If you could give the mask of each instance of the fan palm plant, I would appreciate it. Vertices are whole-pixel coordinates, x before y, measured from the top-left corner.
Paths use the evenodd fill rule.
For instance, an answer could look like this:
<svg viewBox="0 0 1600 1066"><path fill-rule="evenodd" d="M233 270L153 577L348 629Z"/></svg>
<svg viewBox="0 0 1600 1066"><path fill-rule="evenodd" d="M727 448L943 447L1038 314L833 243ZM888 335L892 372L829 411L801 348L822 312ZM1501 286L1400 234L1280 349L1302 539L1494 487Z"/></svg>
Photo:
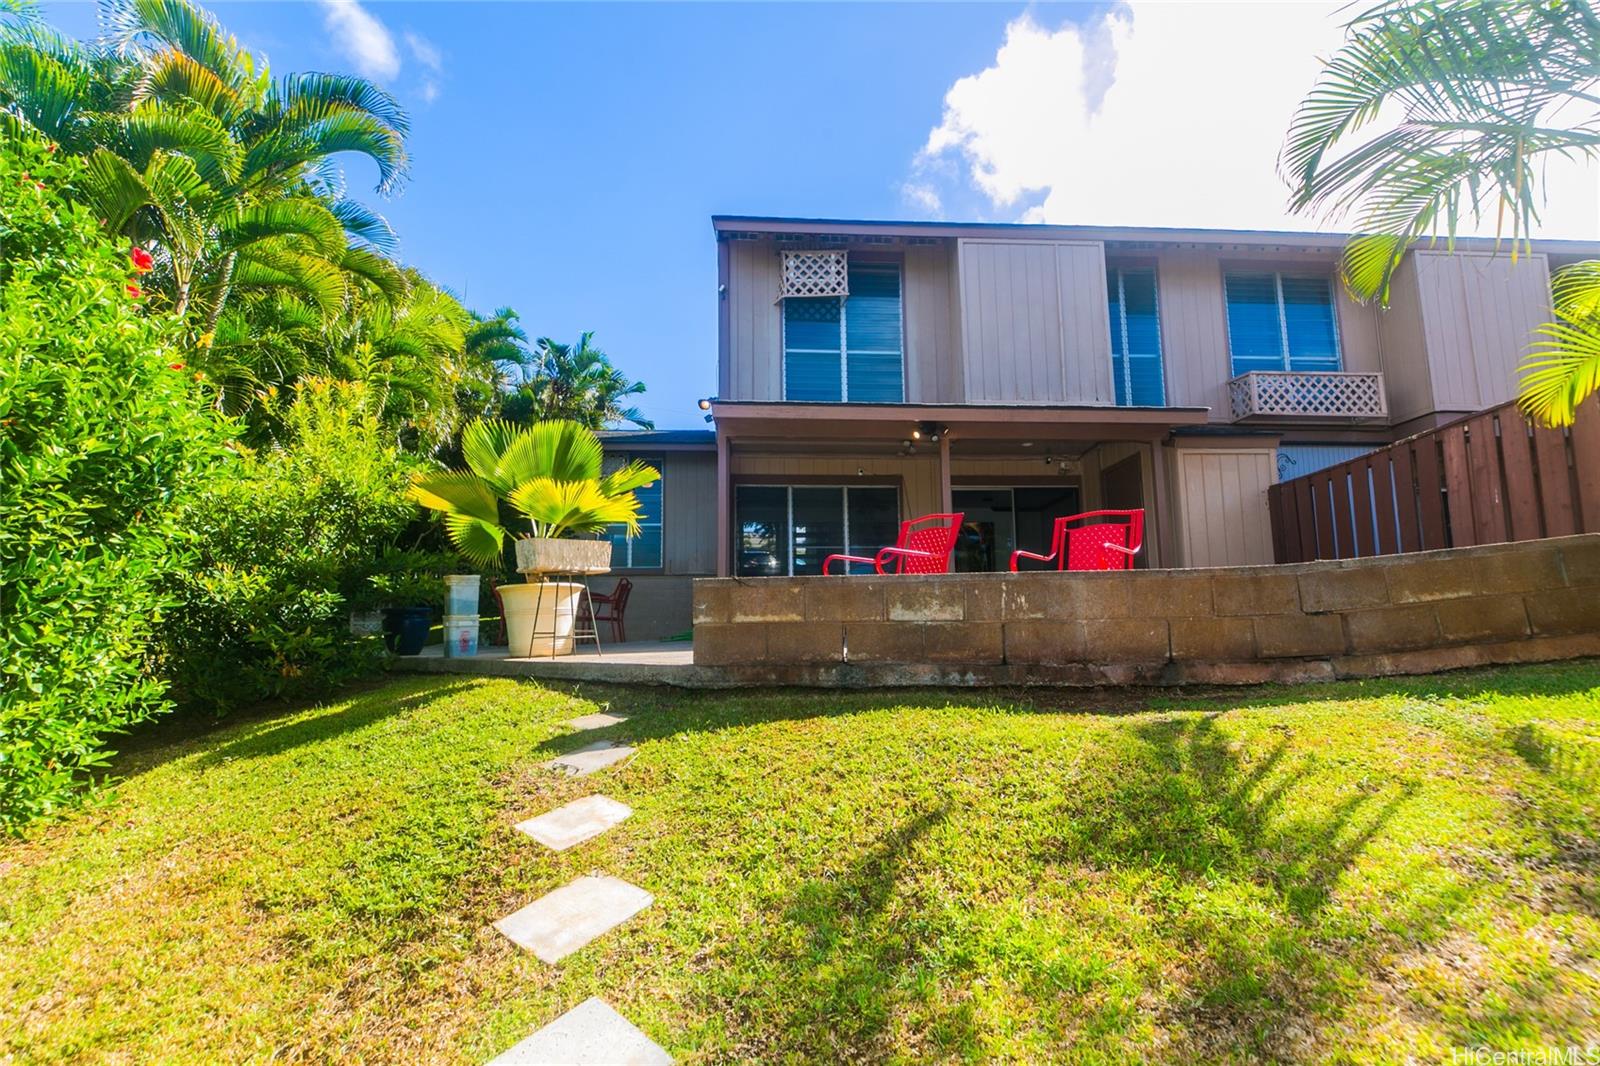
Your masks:
<svg viewBox="0 0 1600 1066"><path fill-rule="evenodd" d="M420 474L414 481L410 495L422 505L442 513L450 539L465 558L488 569L498 567L511 529L503 516L507 509L527 519L527 531L516 535L555 538L599 533L614 524L636 533L641 508L633 491L660 479L658 470L635 460L604 474L602 445L592 429L568 420L546 421L522 428L500 420L475 420L462 433L462 450L468 469Z"/></svg>
<svg viewBox="0 0 1600 1066"><path fill-rule="evenodd" d="M1280 161L1296 209L1354 218L1358 232L1345 249L1341 276L1355 297L1385 301L1395 272L1414 241L1441 234L1452 240L1462 222L1492 217L1516 256L1539 216L1541 167L1555 157L1600 157L1600 16L1591 4L1558 0L1387 0L1350 21L1345 43L1330 60L1295 114ZM1520 401L1530 414L1550 424L1570 424L1577 406L1600 382L1600 265L1586 262L1558 274L1554 301L1560 320L1545 327L1524 366Z"/></svg>

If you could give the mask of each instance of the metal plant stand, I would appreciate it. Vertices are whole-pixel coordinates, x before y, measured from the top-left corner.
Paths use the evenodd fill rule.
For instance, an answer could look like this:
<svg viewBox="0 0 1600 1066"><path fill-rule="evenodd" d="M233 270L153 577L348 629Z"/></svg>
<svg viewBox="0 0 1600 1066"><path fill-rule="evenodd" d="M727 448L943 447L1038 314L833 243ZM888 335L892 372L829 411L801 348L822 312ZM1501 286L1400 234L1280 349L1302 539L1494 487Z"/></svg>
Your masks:
<svg viewBox="0 0 1600 1066"><path fill-rule="evenodd" d="M527 657L533 658L535 646L541 638L549 638L549 656L553 659L557 656L561 634L561 620L565 616L562 605L562 596L552 587L549 592L554 598L551 620L551 628L547 631L538 629L537 625L547 587L570 583L581 585L581 591L573 601L571 609L572 629L569 635L573 642L575 651L579 641L592 640L598 657L604 658L590 592L588 573L540 574L534 612L535 625L530 634Z"/></svg>

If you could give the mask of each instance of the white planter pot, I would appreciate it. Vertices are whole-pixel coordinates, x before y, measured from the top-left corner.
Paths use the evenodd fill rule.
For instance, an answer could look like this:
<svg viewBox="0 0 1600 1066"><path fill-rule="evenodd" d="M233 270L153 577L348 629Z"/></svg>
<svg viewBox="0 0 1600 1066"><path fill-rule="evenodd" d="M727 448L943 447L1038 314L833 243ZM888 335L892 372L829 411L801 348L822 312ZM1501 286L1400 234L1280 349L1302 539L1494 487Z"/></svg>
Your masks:
<svg viewBox="0 0 1600 1066"><path fill-rule="evenodd" d="M516 541L517 570L524 574L552 574L565 575L600 574L609 572L612 547L609 540L544 538L526 537Z"/></svg>
<svg viewBox="0 0 1600 1066"><path fill-rule="evenodd" d="M499 590L506 617L507 637L510 657L532 657L570 654L574 648L573 633L584 585L573 582L541 582L501 585Z"/></svg>

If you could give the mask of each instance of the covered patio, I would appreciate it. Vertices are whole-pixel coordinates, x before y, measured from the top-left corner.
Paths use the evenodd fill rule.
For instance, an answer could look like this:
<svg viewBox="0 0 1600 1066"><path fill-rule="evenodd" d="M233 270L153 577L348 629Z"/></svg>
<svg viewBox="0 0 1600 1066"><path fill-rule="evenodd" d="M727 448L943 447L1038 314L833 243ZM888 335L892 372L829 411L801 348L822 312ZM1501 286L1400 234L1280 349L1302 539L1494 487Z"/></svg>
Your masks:
<svg viewBox="0 0 1600 1066"><path fill-rule="evenodd" d="M1142 566L1176 565L1171 479L1164 442L1177 430L1206 424L1207 408L1070 406L808 404L716 401L711 408L717 424L717 575L793 577L816 573L829 552L868 549L892 542L898 522L924 514L960 512L966 515L954 562L957 572L1004 571L1012 549L1042 547L1055 517L1098 508L1145 508L1151 533Z"/></svg>

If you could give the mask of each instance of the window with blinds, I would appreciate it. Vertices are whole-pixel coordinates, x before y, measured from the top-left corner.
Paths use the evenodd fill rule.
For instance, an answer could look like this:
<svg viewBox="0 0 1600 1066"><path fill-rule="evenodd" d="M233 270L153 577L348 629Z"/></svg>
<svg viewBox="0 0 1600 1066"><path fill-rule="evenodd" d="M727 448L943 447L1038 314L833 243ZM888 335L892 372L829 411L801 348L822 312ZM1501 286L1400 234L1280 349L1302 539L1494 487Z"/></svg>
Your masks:
<svg viewBox="0 0 1600 1066"><path fill-rule="evenodd" d="M634 490L640 509L637 531L630 536L625 526L619 525L608 526L608 534L612 544L612 568L617 569L659 569L663 566L664 463L660 458L641 458L643 462L663 472L663 476L651 484Z"/></svg>
<svg viewBox="0 0 1600 1066"><path fill-rule="evenodd" d="M1229 272L1225 277L1229 343L1234 377L1252 371L1339 371L1341 366L1331 280L1326 277L1265 273Z"/></svg>
<svg viewBox="0 0 1600 1066"><path fill-rule="evenodd" d="M893 263L850 263L848 269L849 296L783 299L784 351L784 397L788 401L884 403L903 403L902 299L900 267Z"/></svg>
<svg viewBox="0 0 1600 1066"><path fill-rule="evenodd" d="M1115 401L1118 406L1162 406L1165 402L1155 271L1151 269L1133 270L1110 268L1107 273L1107 284Z"/></svg>

